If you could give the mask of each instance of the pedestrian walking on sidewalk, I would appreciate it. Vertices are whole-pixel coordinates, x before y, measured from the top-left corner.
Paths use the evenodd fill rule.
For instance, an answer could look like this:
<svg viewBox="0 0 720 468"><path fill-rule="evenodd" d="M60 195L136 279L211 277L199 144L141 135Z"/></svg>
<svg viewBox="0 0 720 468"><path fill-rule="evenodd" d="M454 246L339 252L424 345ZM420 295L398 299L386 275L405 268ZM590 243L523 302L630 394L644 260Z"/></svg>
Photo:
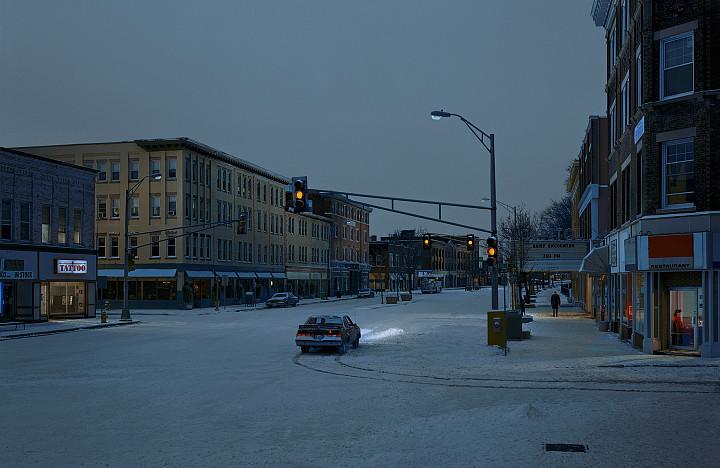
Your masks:
<svg viewBox="0 0 720 468"><path fill-rule="evenodd" d="M560 296L556 291L552 294L551 299L551 305L553 312L553 317L558 317L558 311L560 306L561 300Z"/></svg>

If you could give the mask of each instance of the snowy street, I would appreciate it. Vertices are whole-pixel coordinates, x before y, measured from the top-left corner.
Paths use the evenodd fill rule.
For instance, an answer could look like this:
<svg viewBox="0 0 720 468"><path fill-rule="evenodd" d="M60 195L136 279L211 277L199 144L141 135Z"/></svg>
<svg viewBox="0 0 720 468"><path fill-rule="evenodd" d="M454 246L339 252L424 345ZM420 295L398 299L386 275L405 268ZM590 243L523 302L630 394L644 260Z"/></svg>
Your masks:
<svg viewBox="0 0 720 468"><path fill-rule="evenodd" d="M403 466L717 466L720 454L715 423L720 416L720 362L712 359L644 355L609 333L598 333L594 323L573 308L563 307L557 319L544 309L527 309L534 317L531 340L510 343L509 355L486 345L485 312L489 309L490 291L447 290L437 295L414 295L412 302L381 306L379 297L280 309L244 311L168 311L169 315L136 315L137 325L0 341L0 466L35 466ZM301 354L293 341L297 325L311 314L348 314L362 329L361 346L341 356L327 351ZM546 452L546 443L585 445L586 453Z"/></svg>

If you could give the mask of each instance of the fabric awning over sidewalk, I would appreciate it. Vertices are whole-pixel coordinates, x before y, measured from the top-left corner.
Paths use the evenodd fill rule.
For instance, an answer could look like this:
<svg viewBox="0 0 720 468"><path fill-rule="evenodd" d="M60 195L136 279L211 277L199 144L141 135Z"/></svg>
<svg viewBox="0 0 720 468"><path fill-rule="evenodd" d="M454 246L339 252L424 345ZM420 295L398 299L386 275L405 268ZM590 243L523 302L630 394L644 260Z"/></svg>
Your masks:
<svg viewBox="0 0 720 468"><path fill-rule="evenodd" d="M128 278L174 278L176 275L176 269L136 269L128 273ZM97 271L97 276L101 277L118 278L122 278L124 275L124 269L101 269Z"/></svg>
<svg viewBox="0 0 720 468"><path fill-rule="evenodd" d="M594 275L600 275L609 273L609 247L606 245L592 249L583 259L579 271L579 272Z"/></svg>
<svg viewBox="0 0 720 468"><path fill-rule="evenodd" d="M185 271L186 275L190 278L214 278L215 274L211 271L198 271L189 270Z"/></svg>
<svg viewBox="0 0 720 468"><path fill-rule="evenodd" d="M254 272L236 272L237 277L241 279L255 279L257 278Z"/></svg>
<svg viewBox="0 0 720 468"><path fill-rule="evenodd" d="M272 279L273 277L271 273L267 272L256 272L257 277L261 279Z"/></svg>

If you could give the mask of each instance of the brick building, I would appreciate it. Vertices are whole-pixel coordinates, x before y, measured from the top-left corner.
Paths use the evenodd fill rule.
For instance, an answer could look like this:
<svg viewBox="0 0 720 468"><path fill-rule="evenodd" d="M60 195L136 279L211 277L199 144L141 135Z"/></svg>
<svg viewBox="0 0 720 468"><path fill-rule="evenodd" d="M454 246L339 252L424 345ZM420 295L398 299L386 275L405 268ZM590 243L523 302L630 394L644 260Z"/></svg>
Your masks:
<svg viewBox="0 0 720 468"><path fill-rule="evenodd" d="M370 256L371 270L369 280L369 287L374 290L379 291L387 290L392 291L406 291L412 288L416 283L416 262L418 253L417 246L397 241L396 239L385 238L385 240L370 240Z"/></svg>
<svg viewBox="0 0 720 468"><path fill-rule="evenodd" d="M579 240L602 241L608 231L608 176L607 161L608 123L606 117L590 116L583 140L578 154L573 163L568 179L566 188L572 199L573 229L573 237ZM579 272L573 274L573 298L587 311L596 316L604 301L606 274L593 274Z"/></svg>
<svg viewBox="0 0 720 468"><path fill-rule="evenodd" d="M608 182L609 187L608 234L605 239L609 269L607 295L608 318L612 329L645 351L672 350L700 353L704 356L720 356L720 323L718 319L720 251L720 188L714 182L720 168L720 23L720 3L715 0L594 0L592 14L596 25L605 27L607 48Z"/></svg>
<svg viewBox="0 0 720 468"><path fill-rule="evenodd" d="M0 320L44 321L53 318L82 318L95 316L96 251L94 245L94 226L93 220L95 192L95 171L18 151L0 148Z"/></svg>

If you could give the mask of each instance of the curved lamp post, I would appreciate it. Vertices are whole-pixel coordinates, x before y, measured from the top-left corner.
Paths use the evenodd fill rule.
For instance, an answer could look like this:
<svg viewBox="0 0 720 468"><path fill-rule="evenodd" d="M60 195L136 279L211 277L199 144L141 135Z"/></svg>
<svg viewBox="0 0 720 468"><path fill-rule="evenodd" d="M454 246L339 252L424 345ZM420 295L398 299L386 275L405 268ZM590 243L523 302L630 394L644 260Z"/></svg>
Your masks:
<svg viewBox="0 0 720 468"><path fill-rule="evenodd" d="M129 309L128 300L129 285L128 284L128 263L130 251L129 244L129 204L131 196L144 180L150 178L153 180L158 181L162 179L162 174L153 174L151 175L147 175L142 178L133 186L126 190L124 221L124 256L123 295L123 305L121 313L120 321L132 321Z"/></svg>
<svg viewBox="0 0 720 468"><path fill-rule="evenodd" d="M440 111L435 110L430 113L433 120L440 120L444 118L455 117L461 120L482 145L487 149L490 154L490 181L491 197L490 199L491 205L490 209L491 213L491 227L492 235L497 237L497 206L495 176L495 159L494 134L489 134L483 131L461 115L453 113L447 112L441 109ZM498 287L497 266L493 266L491 272L492 294L492 310L498 310Z"/></svg>

